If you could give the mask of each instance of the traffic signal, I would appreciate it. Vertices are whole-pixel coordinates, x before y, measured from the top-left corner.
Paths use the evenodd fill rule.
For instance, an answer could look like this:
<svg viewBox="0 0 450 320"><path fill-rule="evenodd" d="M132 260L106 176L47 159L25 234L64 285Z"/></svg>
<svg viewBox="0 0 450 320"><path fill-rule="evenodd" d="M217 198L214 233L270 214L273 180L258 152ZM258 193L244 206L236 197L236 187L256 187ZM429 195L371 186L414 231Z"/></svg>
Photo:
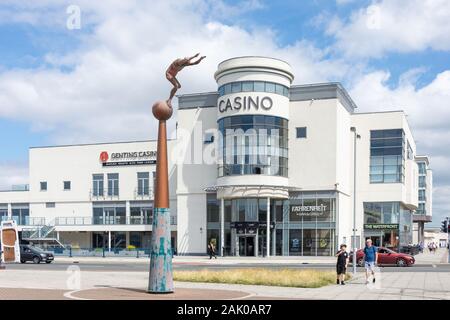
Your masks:
<svg viewBox="0 0 450 320"><path fill-rule="evenodd" d="M448 219L442 221L441 231L445 233L448 233L449 231Z"/></svg>

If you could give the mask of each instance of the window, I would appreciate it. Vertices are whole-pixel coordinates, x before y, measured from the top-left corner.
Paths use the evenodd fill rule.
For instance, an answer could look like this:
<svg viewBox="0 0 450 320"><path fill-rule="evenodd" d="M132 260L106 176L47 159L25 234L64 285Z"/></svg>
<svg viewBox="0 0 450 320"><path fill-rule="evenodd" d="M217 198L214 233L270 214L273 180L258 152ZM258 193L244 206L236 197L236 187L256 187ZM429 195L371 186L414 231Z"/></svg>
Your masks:
<svg viewBox="0 0 450 320"><path fill-rule="evenodd" d="M218 127L221 132L218 150L219 155L218 176L258 174L288 177L288 120L281 118L272 116L252 115L245 115L243 116L232 116L223 118L218 121Z"/></svg>
<svg viewBox="0 0 450 320"><path fill-rule="evenodd" d="M15 220L18 225L28 225L29 223L29 205L27 204L13 204L11 205L12 209L12 219Z"/></svg>
<svg viewBox="0 0 450 320"><path fill-rule="evenodd" d="M422 215L426 214L425 203L419 203L418 206L418 210L417 208L416 214L424 214Z"/></svg>
<svg viewBox="0 0 450 320"><path fill-rule="evenodd" d="M242 92L262 92L273 93L284 96L289 97L289 88L283 85L277 83L260 81L237 81L220 86L218 89L219 96L227 95L228 94Z"/></svg>
<svg viewBox="0 0 450 320"><path fill-rule="evenodd" d="M46 202L46 208L55 208L55 202Z"/></svg>
<svg viewBox="0 0 450 320"><path fill-rule="evenodd" d="M370 155L371 153L370 164L370 183L404 183L404 178L405 167L404 165L405 159L403 150L405 142L404 133L402 129L391 129L387 130L372 130L371 134Z"/></svg>
<svg viewBox="0 0 450 320"><path fill-rule="evenodd" d="M103 174L94 174L93 177L93 190L92 192L94 196L103 196L104 194L104 178Z"/></svg>
<svg viewBox="0 0 450 320"><path fill-rule="evenodd" d="M64 181L63 183L64 189L65 191L70 190L71 190L71 181Z"/></svg>
<svg viewBox="0 0 450 320"><path fill-rule="evenodd" d="M204 144L206 144L213 143L214 141L214 133L205 133L204 138Z"/></svg>
<svg viewBox="0 0 450 320"><path fill-rule="evenodd" d="M307 136L307 128L305 127L297 127L296 130L296 137L299 138L306 138Z"/></svg>
<svg viewBox="0 0 450 320"><path fill-rule="evenodd" d="M423 162L419 162L418 165L419 170L419 174L424 175L426 175L426 164Z"/></svg>
<svg viewBox="0 0 450 320"><path fill-rule="evenodd" d="M219 201L216 197L216 194L207 194L207 222L220 222L220 208Z"/></svg>
<svg viewBox="0 0 450 320"><path fill-rule="evenodd" d="M42 181L41 183L40 181L40 191L47 191L47 183L46 181Z"/></svg>
<svg viewBox="0 0 450 320"><path fill-rule="evenodd" d="M117 173L109 173L107 174L108 182L108 196L118 196L119 194L119 174Z"/></svg>
<svg viewBox="0 0 450 320"><path fill-rule="evenodd" d="M426 177L424 176L419 176L419 188L426 188Z"/></svg>
<svg viewBox="0 0 450 320"><path fill-rule="evenodd" d="M414 158L414 156L413 151L409 142L408 140L407 145L407 157L409 160L413 160Z"/></svg>
<svg viewBox="0 0 450 320"><path fill-rule="evenodd" d="M149 189L149 172L139 172L137 173L138 183L138 195L143 196L147 196L150 194Z"/></svg>
<svg viewBox="0 0 450 320"><path fill-rule="evenodd" d="M419 196L419 201L426 201L426 197L425 190L419 190L419 193L418 198Z"/></svg>

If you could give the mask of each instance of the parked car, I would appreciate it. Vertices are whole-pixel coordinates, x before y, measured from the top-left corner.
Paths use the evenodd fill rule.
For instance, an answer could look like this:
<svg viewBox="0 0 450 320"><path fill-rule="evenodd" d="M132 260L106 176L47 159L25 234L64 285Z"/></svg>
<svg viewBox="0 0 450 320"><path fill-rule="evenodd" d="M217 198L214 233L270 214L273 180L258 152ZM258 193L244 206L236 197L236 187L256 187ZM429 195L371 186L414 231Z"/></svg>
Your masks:
<svg viewBox="0 0 450 320"><path fill-rule="evenodd" d="M20 248L21 249L20 258L21 263L26 263L27 261L31 261L36 264L38 264L41 262L50 263L55 260L54 259L54 255L50 252L42 250L41 248L30 245L21 245Z"/></svg>
<svg viewBox="0 0 450 320"><path fill-rule="evenodd" d="M390 249L382 247L378 247L378 265L396 265L400 267L411 266L415 263L415 258L408 254L402 253L398 253ZM357 250L357 264L360 266L364 266L364 254L363 249ZM353 262L353 254L350 254L350 262Z"/></svg>

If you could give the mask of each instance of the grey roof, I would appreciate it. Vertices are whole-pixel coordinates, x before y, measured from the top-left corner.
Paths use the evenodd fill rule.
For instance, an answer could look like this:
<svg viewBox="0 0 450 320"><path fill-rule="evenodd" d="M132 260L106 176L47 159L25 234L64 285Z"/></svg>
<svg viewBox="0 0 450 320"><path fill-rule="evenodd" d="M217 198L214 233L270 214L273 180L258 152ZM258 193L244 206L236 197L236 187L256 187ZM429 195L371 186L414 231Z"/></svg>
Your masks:
<svg viewBox="0 0 450 320"><path fill-rule="evenodd" d="M338 99L347 110L352 114L357 106L356 105L347 92L340 83L334 82L329 83L323 83L303 85L293 85L290 89L290 101L296 101L328 99ZM215 107L217 106L218 92L206 92L204 93L200 93L177 95L178 99L178 110L196 108Z"/></svg>
<svg viewBox="0 0 450 320"><path fill-rule="evenodd" d="M320 100L323 99L338 99L345 108L351 113L353 113L355 108L358 108L345 89L340 83L336 82L332 82L328 83L323 83L300 85L295 85L291 86L290 91L290 101Z"/></svg>

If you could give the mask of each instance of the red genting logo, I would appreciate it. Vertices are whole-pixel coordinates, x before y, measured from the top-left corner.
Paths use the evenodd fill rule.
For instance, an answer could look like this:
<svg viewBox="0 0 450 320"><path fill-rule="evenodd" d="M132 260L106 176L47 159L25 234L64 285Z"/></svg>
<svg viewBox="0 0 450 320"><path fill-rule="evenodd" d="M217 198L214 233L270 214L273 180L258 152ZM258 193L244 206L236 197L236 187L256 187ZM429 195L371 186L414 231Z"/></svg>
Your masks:
<svg viewBox="0 0 450 320"><path fill-rule="evenodd" d="M108 152L104 151L102 153L101 151L100 157L100 161L103 162L103 163L108 161L109 157Z"/></svg>

